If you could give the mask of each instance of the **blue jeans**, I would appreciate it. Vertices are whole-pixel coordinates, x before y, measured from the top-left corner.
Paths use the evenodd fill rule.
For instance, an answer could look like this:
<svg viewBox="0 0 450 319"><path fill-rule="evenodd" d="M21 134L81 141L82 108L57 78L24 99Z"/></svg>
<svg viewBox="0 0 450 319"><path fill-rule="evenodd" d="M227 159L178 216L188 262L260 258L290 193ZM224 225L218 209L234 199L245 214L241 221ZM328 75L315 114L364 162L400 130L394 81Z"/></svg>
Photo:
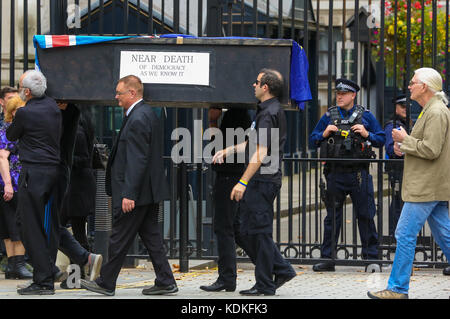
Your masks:
<svg viewBox="0 0 450 319"><path fill-rule="evenodd" d="M433 237L442 250L447 259L450 260L450 223L448 202L437 201L431 202L423 202L417 203L409 202L405 202L397 226L395 235L397 242L397 246L393 265L389 280L387 289L399 293L408 294L410 278L414 260L417 236L426 221L428 221Z"/></svg>

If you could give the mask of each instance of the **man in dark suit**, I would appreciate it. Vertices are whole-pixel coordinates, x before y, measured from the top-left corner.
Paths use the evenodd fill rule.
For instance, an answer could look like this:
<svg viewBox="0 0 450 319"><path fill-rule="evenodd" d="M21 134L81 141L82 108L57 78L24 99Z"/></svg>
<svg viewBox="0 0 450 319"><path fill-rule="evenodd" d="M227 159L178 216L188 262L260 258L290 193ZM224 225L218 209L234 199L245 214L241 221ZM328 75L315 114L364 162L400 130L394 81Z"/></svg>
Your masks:
<svg viewBox="0 0 450 319"><path fill-rule="evenodd" d="M168 186L164 172L162 153L162 134L158 118L150 106L143 102L143 84L137 76L128 76L119 80L116 89L116 96L119 106L123 107L126 112L119 134L111 151L107 167L106 178L106 192L112 196L112 205L114 222L109 247L109 261L102 267L99 278L94 281L81 280L81 287L95 292L110 296L115 294L116 281L130 246L138 232L148 251L156 273L155 285L142 291L146 295L157 295L178 292L177 286L167 259L157 221L157 214L159 203L169 197Z"/></svg>
<svg viewBox="0 0 450 319"><path fill-rule="evenodd" d="M26 102L26 106L17 110L13 121L6 134L10 141L19 140L19 155L22 166L19 180L18 197L18 216L21 223L22 237L24 245L33 265L33 282L27 287L19 289L16 291L22 295L47 295L54 294L54 283L53 262L56 257L59 235L59 223L58 216L53 207L59 172L58 167L60 159L61 113L55 101L45 95L46 87L46 79L40 71L31 70L24 73L19 80L19 94Z"/></svg>

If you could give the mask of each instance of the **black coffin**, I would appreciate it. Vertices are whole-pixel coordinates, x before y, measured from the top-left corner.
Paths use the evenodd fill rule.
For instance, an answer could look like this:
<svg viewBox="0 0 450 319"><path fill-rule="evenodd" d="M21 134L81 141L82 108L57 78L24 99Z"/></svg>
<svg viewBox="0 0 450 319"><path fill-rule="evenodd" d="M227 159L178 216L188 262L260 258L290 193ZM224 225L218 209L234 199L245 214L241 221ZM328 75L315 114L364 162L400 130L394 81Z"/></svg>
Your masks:
<svg viewBox="0 0 450 319"><path fill-rule="evenodd" d="M144 99L153 105L179 107L207 107L211 106L242 107L254 107L256 101L252 85L262 68L272 68L280 71L286 81L281 101L284 107L291 107L289 96L289 80L291 61L292 40L251 39L189 38L131 38L120 40L86 45L45 49L37 48L38 59L41 70L47 78L48 86L47 94L55 99L73 102L100 104L115 104L115 88L120 75L120 68L124 53L136 52L132 58L139 57L139 67L143 67L153 53L161 55L165 53L209 53L209 84L144 84Z"/></svg>

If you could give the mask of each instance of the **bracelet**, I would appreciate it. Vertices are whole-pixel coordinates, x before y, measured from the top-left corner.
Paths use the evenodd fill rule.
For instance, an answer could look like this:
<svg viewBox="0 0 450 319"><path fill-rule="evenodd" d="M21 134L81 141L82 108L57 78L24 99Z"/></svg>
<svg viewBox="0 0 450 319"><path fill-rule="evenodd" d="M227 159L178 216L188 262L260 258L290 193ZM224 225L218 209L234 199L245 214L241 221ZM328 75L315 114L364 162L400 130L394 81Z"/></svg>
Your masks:
<svg viewBox="0 0 450 319"><path fill-rule="evenodd" d="M243 186L247 187L248 183L246 182L241 179L239 180L239 184L243 185Z"/></svg>

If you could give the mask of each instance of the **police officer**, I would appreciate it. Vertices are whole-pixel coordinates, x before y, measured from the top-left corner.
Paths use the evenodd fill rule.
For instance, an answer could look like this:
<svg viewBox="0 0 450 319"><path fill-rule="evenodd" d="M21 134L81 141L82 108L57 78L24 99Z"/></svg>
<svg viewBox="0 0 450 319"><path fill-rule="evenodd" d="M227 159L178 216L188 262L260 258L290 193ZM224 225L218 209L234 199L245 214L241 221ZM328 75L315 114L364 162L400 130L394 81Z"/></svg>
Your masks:
<svg viewBox="0 0 450 319"><path fill-rule="evenodd" d="M403 162L386 162L385 169L388 174L388 178L391 186L392 196L389 208L389 235L394 237L397 223L403 206L403 202L401 198L401 186L403 171ZM405 156L399 156L394 153L394 142L392 138L392 129L402 127L407 131L406 112L406 95L402 94L392 101L395 106L395 112L389 121L385 125L384 129L386 136L385 148L386 154L386 159L403 159Z"/></svg>
<svg viewBox="0 0 450 319"><path fill-rule="evenodd" d="M310 145L314 147L320 147L320 156L324 158L374 158L375 154L371 146L382 147L385 141L385 133L373 115L363 107L355 104L356 95L360 88L355 82L347 79L337 79L335 84L336 88L336 99L337 105L330 108L322 117L310 136ZM335 216L335 246L337 243L342 222L343 206L346 196L350 195L357 214L358 225L362 246L362 259L377 259L377 247L378 237L373 219L375 214L375 207L372 177L369 173L369 162L353 162L345 161L341 162L331 161L325 164L324 171L328 189L325 193L325 203L327 211L327 215L324 221L324 237L321 249L321 258L329 259L333 257L332 248L333 216ZM313 271L334 271L336 266L332 260L314 265Z"/></svg>

